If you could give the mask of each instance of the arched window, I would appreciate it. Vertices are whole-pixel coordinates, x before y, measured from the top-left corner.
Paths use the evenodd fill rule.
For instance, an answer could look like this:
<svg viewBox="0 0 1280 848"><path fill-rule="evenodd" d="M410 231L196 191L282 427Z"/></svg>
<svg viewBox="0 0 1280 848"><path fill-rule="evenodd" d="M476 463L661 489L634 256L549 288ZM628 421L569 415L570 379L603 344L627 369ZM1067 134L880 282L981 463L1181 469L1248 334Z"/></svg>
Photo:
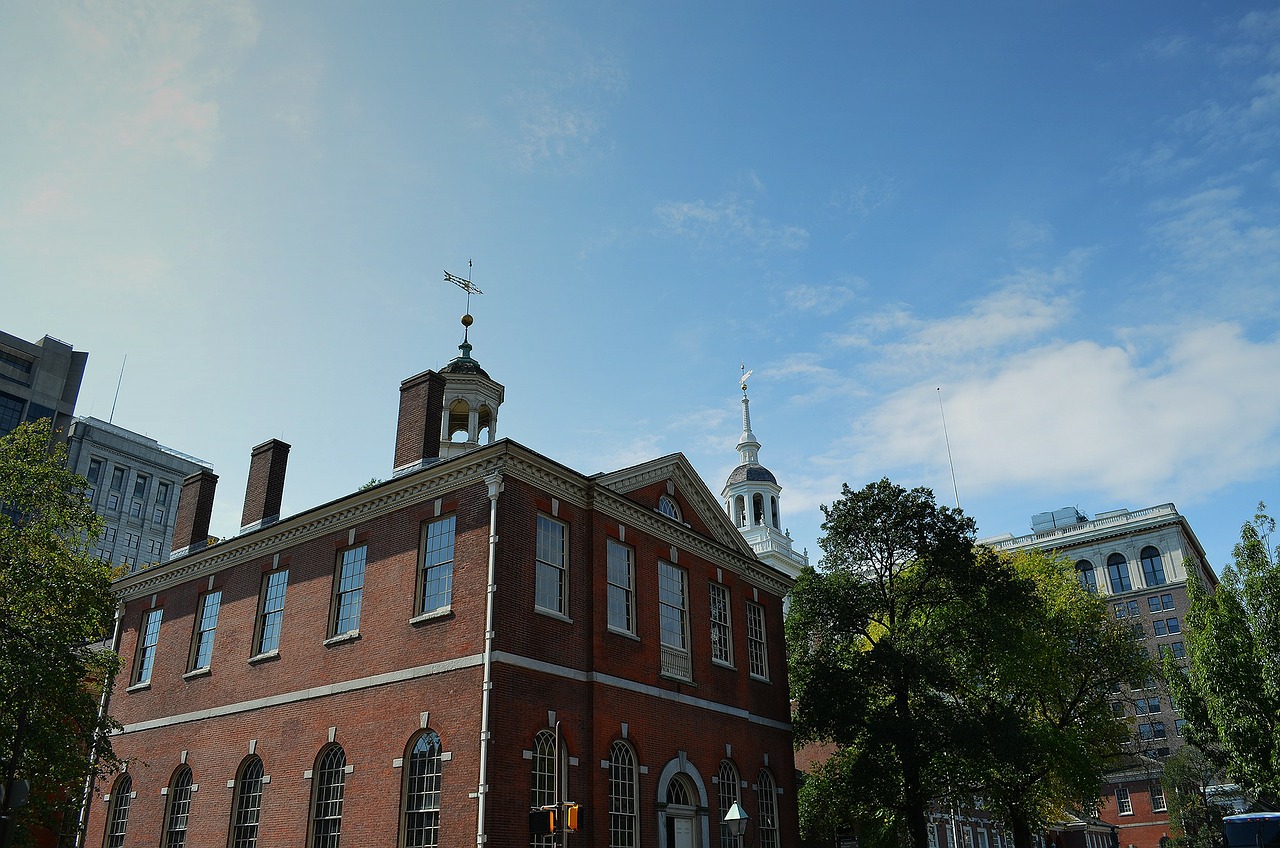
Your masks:
<svg viewBox="0 0 1280 848"><path fill-rule="evenodd" d="M261 759L255 755L251 755L242 764L236 784L236 791L232 815L232 835L231 848L256 848L258 841L258 835L263 789L264 768Z"/></svg>
<svg viewBox="0 0 1280 848"><path fill-rule="evenodd" d="M531 788L530 805L532 809L537 809L555 802L556 763L556 737L550 730L542 730L535 736L532 757ZM531 848L553 847L552 835L532 836L530 843Z"/></svg>
<svg viewBox="0 0 1280 848"><path fill-rule="evenodd" d="M493 413L487 405L481 405L478 409L478 440L480 444L490 444L493 440Z"/></svg>
<svg viewBox="0 0 1280 848"><path fill-rule="evenodd" d="M346 768L345 752L341 746L334 744L322 750L313 773L312 848L336 848L340 845L341 821L343 808Z"/></svg>
<svg viewBox="0 0 1280 848"><path fill-rule="evenodd" d="M1132 588L1127 560L1123 554L1113 553L1108 557L1107 566L1112 594L1128 591Z"/></svg>
<svg viewBox="0 0 1280 848"><path fill-rule="evenodd" d="M192 770L184 764L177 769L172 777L167 795L163 848L185 848L192 792L193 777Z"/></svg>
<svg viewBox="0 0 1280 848"><path fill-rule="evenodd" d="M405 761L402 828L404 848L438 848L441 789L441 745L439 735L431 730L424 730L415 737Z"/></svg>
<svg viewBox="0 0 1280 848"><path fill-rule="evenodd" d="M1160 553L1155 547L1149 546L1143 548L1140 555L1146 587L1152 587L1165 584L1167 581Z"/></svg>
<svg viewBox="0 0 1280 848"><path fill-rule="evenodd" d="M746 526L745 500L743 495L737 495L734 500L734 521L737 527L741 527Z"/></svg>
<svg viewBox="0 0 1280 848"><path fill-rule="evenodd" d="M666 495L662 495L659 500L657 508L659 512L677 521L681 520L681 513L678 505L674 498Z"/></svg>
<svg viewBox="0 0 1280 848"><path fill-rule="evenodd" d="M111 793L111 798L106 833L105 848L123 848L127 829L129 812L132 799L132 782L129 774L121 774L117 779Z"/></svg>
<svg viewBox="0 0 1280 848"><path fill-rule="evenodd" d="M778 821L775 784L771 774L767 769L762 769L759 775L758 792L759 820L759 833L761 848L778 848Z"/></svg>
<svg viewBox="0 0 1280 848"><path fill-rule="evenodd" d="M609 848L634 848L638 845L637 818L637 792L635 756L631 748L626 742L619 740L611 745L609 763L609 821L610 835Z"/></svg>
<svg viewBox="0 0 1280 848"><path fill-rule="evenodd" d="M752 497L752 521L753 525L760 525L764 524L764 503L762 494L756 492Z"/></svg>
<svg viewBox="0 0 1280 848"><path fill-rule="evenodd" d="M771 496L771 523L774 529L780 529L780 523L778 503L776 496Z"/></svg>
<svg viewBox="0 0 1280 848"><path fill-rule="evenodd" d="M465 399L457 399L449 407L448 419L447 440L466 442L469 438L469 405ZM460 433L462 438L456 438Z"/></svg>
<svg viewBox="0 0 1280 848"><path fill-rule="evenodd" d="M723 821L726 815L732 806L740 801L738 772L732 761L726 759L721 762L718 772L717 779L720 827L720 845L724 848L742 848L742 836L732 836Z"/></svg>
<svg viewBox="0 0 1280 848"><path fill-rule="evenodd" d="M1078 578L1082 587L1091 593L1096 595L1098 592L1097 579L1094 566L1091 561L1083 559L1078 561L1075 566L1078 574Z"/></svg>
<svg viewBox="0 0 1280 848"><path fill-rule="evenodd" d="M693 807L695 803L694 798L697 796L689 784L688 778L678 773L671 780L668 786L666 801L670 805L686 807Z"/></svg>

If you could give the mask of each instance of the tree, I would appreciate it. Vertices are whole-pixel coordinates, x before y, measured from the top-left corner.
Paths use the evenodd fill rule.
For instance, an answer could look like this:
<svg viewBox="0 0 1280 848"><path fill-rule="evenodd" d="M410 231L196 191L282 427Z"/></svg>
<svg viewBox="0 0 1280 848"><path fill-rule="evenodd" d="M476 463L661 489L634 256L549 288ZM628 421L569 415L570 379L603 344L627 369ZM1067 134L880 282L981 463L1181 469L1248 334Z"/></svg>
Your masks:
<svg viewBox="0 0 1280 848"><path fill-rule="evenodd" d="M1269 538L1276 525L1261 502L1253 520L1242 525L1240 540L1233 548L1233 562L1222 570L1220 585L1212 592L1196 583L1188 583L1190 602L1184 634L1189 656L1184 680L1173 663L1166 659L1166 672L1177 697L1196 712L1187 715L1204 751L1220 751L1227 776L1241 785L1249 795L1273 804L1280 798L1280 568Z"/></svg>
<svg viewBox="0 0 1280 848"><path fill-rule="evenodd" d="M88 550L103 526L84 496L86 481L65 469L66 449L56 441L47 420L21 425L0 440L0 691L7 694L0 701L0 778L8 787L23 779L30 785L29 803L13 811L1 805L0 843L16 834L15 845L29 844L31 829L42 827L57 832L76 823L86 778L115 766L107 733L116 725L99 713L99 695L111 682L118 665L117 655L94 644L109 634L116 606L110 566L95 559Z"/></svg>
<svg viewBox="0 0 1280 848"><path fill-rule="evenodd" d="M925 846L929 805L940 798L962 803L980 797L1013 828L1017 846L1030 846L1031 829L1071 806L1084 807L1096 801L1106 768L1122 755L1129 730L1111 711L1112 690L1121 682L1151 673L1152 666L1129 632L1114 625L1102 601L1083 590L1068 563L1038 551L1005 556L974 544L974 523L957 510L937 506L929 489L906 490L883 479L856 492L844 486L841 499L824 510L821 564L802 574L793 590L787 624L797 741L834 743L836 751L807 777L800 791L802 823L809 835L859 827L865 844Z"/></svg>
<svg viewBox="0 0 1280 848"><path fill-rule="evenodd" d="M927 806L946 790L948 767L941 752L956 749L961 730L954 658L958 653L978 653L972 642L986 632L981 608L990 600L974 552L974 522L959 511L937 506L929 489L907 490L884 479L855 492L845 485L840 499L824 509L821 570L806 569L793 589L787 626L793 693L797 700L795 725L798 742L834 742L837 752L805 782L800 801L807 832L861 822L864 842L875 841L873 830L887 841L900 833L916 848L926 845Z"/></svg>
<svg viewBox="0 0 1280 848"><path fill-rule="evenodd" d="M967 664L967 672L958 676L963 688L957 694L976 726L963 737L959 762L965 773L967 787L1012 828L1016 846L1029 846L1032 829L1096 804L1106 771L1122 757L1130 737L1128 726L1117 718L1111 706L1122 683L1151 676L1156 668L1129 631L1108 616L1105 602L1081 586L1070 564L1059 556L1039 550L1023 550L1009 556L986 550L978 555L989 573L1010 572L1002 578L1018 584L1018 602L1001 609L1000 632L980 656L959 659Z"/></svg>

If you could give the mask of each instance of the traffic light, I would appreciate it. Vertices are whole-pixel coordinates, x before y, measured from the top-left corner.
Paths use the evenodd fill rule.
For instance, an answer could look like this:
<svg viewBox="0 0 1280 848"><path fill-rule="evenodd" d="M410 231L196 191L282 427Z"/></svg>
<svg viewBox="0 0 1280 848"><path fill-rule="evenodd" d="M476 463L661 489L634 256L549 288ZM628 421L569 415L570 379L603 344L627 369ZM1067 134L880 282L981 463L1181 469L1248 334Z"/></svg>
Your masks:
<svg viewBox="0 0 1280 848"><path fill-rule="evenodd" d="M532 810L529 815L530 836L539 836L551 834L555 832L556 826L555 811L550 808L545 810Z"/></svg>
<svg viewBox="0 0 1280 848"><path fill-rule="evenodd" d="M575 832L578 828L579 805L575 803L568 803L565 808L564 829L568 832Z"/></svg>

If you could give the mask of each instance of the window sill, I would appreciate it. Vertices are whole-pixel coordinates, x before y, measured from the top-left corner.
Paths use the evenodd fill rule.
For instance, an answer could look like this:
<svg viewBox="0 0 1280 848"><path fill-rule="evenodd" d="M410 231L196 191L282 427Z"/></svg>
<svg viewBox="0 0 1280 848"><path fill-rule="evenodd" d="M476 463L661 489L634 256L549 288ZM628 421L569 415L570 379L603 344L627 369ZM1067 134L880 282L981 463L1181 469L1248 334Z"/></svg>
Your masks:
<svg viewBox="0 0 1280 848"><path fill-rule="evenodd" d="M640 642L640 638L638 635L630 631L611 626L607 626L608 633Z"/></svg>
<svg viewBox="0 0 1280 848"><path fill-rule="evenodd" d="M728 662L714 658L711 661L713 666L717 666L728 670L735 671L737 670L735 665L730 662Z"/></svg>
<svg viewBox="0 0 1280 848"><path fill-rule="evenodd" d="M750 679L758 682L767 683L771 683L771 680L767 677L763 677L753 673L749 674Z"/></svg>
<svg viewBox="0 0 1280 848"><path fill-rule="evenodd" d="M183 680L189 680L211 675L211 668L207 666L200 668L191 670L183 675Z"/></svg>
<svg viewBox="0 0 1280 848"><path fill-rule="evenodd" d="M143 691L149 689L151 685L150 680L139 682L126 688L125 692L134 692Z"/></svg>
<svg viewBox="0 0 1280 848"><path fill-rule="evenodd" d="M339 634L325 640L322 644L326 647L358 640L360 639L360 630L355 630Z"/></svg>
<svg viewBox="0 0 1280 848"><path fill-rule="evenodd" d="M697 688L695 687L698 685L694 683L691 677L684 677L674 673L666 671L660 671L659 678L669 680Z"/></svg>
<svg viewBox="0 0 1280 848"><path fill-rule="evenodd" d="M451 605L449 605L417 615L409 620L409 625L419 625L432 620L453 617Z"/></svg>
<svg viewBox="0 0 1280 848"><path fill-rule="evenodd" d="M535 605L534 612L557 620L572 624L573 620L562 613Z"/></svg>
<svg viewBox="0 0 1280 848"><path fill-rule="evenodd" d="M248 663L252 665L279 659L279 653L278 649L273 649L273 650L261 653L249 658Z"/></svg>

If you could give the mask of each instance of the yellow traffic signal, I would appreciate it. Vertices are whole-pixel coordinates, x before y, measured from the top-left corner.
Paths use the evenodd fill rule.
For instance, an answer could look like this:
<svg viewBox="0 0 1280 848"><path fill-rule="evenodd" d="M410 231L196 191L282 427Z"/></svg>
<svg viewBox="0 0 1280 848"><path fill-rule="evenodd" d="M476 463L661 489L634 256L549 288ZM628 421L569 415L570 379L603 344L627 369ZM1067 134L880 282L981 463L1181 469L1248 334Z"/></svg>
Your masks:
<svg viewBox="0 0 1280 848"><path fill-rule="evenodd" d="M573 832L578 829L579 805L575 803L571 803L566 806L565 823L565 831Z"/></svg>

